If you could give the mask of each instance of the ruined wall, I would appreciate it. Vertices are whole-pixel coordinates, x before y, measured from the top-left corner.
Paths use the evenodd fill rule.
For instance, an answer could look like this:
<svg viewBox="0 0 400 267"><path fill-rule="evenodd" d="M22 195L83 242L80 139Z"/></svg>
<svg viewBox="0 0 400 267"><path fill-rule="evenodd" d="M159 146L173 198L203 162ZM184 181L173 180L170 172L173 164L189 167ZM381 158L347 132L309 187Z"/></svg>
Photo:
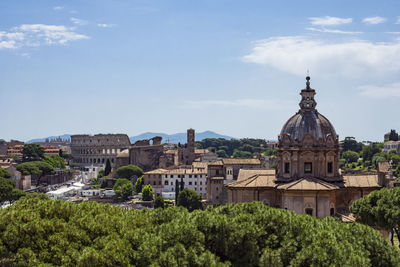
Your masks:
<svg viewBox="0 0 400 267"><path fill-rule="evenodd" d="M129 148L130 144L129 137L125 134L99 134L95 135L71 135L71 151L73 158L73 162L81 166L94 165L101 165L106 164L107 159L109 159L111 163L115 163L117 154L124 149Z"/></svg>

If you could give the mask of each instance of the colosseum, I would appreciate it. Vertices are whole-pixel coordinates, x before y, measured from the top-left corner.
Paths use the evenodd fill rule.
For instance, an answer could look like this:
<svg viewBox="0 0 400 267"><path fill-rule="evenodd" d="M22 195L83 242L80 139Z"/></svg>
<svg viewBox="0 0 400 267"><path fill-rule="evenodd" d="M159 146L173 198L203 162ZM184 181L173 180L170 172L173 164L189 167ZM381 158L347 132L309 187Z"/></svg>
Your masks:
<svg viewBox="0 0 400 267"><path fill-rule="evenodd" d="M73 158L73 162L81 166L94 165L100 166L105 164L108 158L111 163L115 163L117 155L121 150L129 148L131 144L128 135L124 134L103 134L89 135L86 134L82 135L71 135L71 150Z"/></svg>

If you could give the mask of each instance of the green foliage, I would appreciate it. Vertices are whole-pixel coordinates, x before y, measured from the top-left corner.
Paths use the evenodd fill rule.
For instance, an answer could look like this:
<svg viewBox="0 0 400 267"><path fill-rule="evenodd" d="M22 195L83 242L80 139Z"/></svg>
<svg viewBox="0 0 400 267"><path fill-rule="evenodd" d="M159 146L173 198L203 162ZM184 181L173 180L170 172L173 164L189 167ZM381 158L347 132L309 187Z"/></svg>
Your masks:
<svg viewBox="0 0 400 267"><path fill-rule="evenodd" d="M46 162L42 161L34 161L30 162L25 162L18 165L17 166L17 170L19 171L24 175L28 175L41 176L55 173L53 166L52 166Z"/></svg>
<svg viewBox="0 0 400 267"><path fill-rule="evenodd" d="M14 201L18 199L26 194L25 192L18 189L15 189L15 183L12 179L0 177L0 203L2 203L6 201Z"/></svg>
<svg viewBox="0 0 400 267"><path fill-rule="evenodd" d="M208 138L201 141L196 142L196 148L203 148L208 149L211 151L216 152L219 157L228 157L249 158L265 153L273 155L276 151L266 148L266 141L262 139L251 139L253 138L235 139L228 140L221 138Z"/></svg>
<svg viewBox="0 0 400 267"><path fill-rule="evenodd" d="M367 226L358 223L346 224L332 218L320 219L309 216L299 216L289 211L271 208L261 203L243 203L209 208L205 211L199 210L189 213L186 209L171 207L164 209L142 210L126 210L122 208L90 201L79 204L58 200L49 200L46 196L24 197L8 208L0 210L0 256L3 262L10 262L16 266L183 266L398 266L400 262L400 252L382 238L378 232Z"/></svg>
<svg viewBox="0 0 400 267"><path fill-rule="evenodd" d="M50 156L45 156L45 162L46 162L52 166L54 168L64 169L65 167L65 162L64 158L58 155L52 155Z"/></svg>
<svg viewBox="0 0 400 267"><path fill-rule="evenodd" d="M358 153L350 150L343 152L342 155L342 159L343 157L346 161L346 163L351 163L356 162L358 161L359 155Z"/></svg>
<svg viewBox="0 0 400 267"><path fill-rule="evenodd" d="M363 146L361 153L364 162L368 161L371 162L372 162L372 159L375 154L381 152L381 149L377 147L377 144L375 143L370 144L372 145Z"/></svg>
<svg viewBox="0 0 400 267"><path fill-rule="evenodd" d="M155 208L164 208L165 206L165 202L163 197L161 196L159 196L155 198L154 207Z"/></svg>
<svg viewBox="0 0 400 267"><path fill-rule="evenodd" d="M229 157L228 156L228 155L225 150L220 149L216 151L218 157L225 158Z"/></svg>
<svg viewBox="0 0 400 267"><path fill-rule="evenodd" d="M125 200L126 199L133 194L133 185L130 180L123 178L121 179L117 179L117 180L114 185L113 189L115 193L118 197L120 197Z"/></svg>
<svg viewBox="0 0 400 267"><path fill-rule="evenodd" d="M126 165L128 166L123 166L117 169L116 171L117 177L126 178L130 178L134 176L139 177L143 175L143 170L139 167L135 165Z"/></svg>
<svg viewBox="0 0 400 267"><path fill-rule="evenodd" d="M354 151L358 153L361 152L362 148L363 148L363 144L361 142L357 142L354 137L345 137L345 139L343 141L342 151L343 153L347 151Z"/></svg>
<svg viewBox="0 0 400 267"><path fill-rule="evenodd" d="M351 212L353 212L359 222L372 226L376 226L389 231L396 234L399 239L400 237L400 188L396 187L391 189L384 188L380 190L374 191L364 197L359 199L352 204L350 208Z"/></svg>
<svg viewBox="0 0 400 267"><path fill-rule="evenodd" d="M105 172L104 169L100 169L98 173L97 178L103 178L101 177L105 176Z"/></svg>
<svg viewBox="0 0 400 267"><path fill-rule="evenodd" d="M6 170L0 167L0 177L7 178L11 178L11 173L10 173Z"/></svg>
<svg viewBox="0 0 400 267"><path fill-rule="evenodd" d="M178 197L180 189L179 183L177 179L176 178L175 185L175 205L177 205Z"/></svg>
<svg viewBox="0 0 400 267"><path fill-rule="evenodd" d="M144 184L143 177L144 176L142 176L138 178L135 183L135 191L137 194L141 192L142 192L142 188Z"/></svg>
<svg viewBox="0 0 400 267"><path fill-rule="evenodd" d="M112 169L110 160L108 159L107 159L105 168L104 173L105 176L108 176L111 172Z"/></svg>
<svg viewBox="0 0 400 267"><path fill-rule="evenodd" d="M44 155L45 151L43 147L41 145L37 144L25 144L22 149L22 158L23 162L36 161L40 161L44 159Z"/></svg>
<svg viewBox="0 0 400 267"><path fill-rule="evenodd" d="M183 189L183 190L179 192L177 206L182 206L188 209L190 212L197 209L202 209L202 204L201 199L202 201L201 195L197 194L194 190L188 189Z"/></svg>
<svg viewBox="0 0 400 267"><path fill-rule="evenodd" d="M149 183L148 185L144 186L142 190L142 199L145 201L150 201L154 199L154 194L152 186Z"/></svg>

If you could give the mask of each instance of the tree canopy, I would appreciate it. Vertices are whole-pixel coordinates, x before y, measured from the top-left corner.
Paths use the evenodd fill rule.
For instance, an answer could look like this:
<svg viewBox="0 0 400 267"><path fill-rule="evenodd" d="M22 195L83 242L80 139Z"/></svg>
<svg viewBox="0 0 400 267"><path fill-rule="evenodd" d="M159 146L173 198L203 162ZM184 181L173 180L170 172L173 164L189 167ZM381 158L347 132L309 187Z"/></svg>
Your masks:
<svg viewBox="0 0 400 267"><path fill-rule="evenodd" d="M164 208L165 206L165 202L163 197L161 196L157 196L155 199L154 204L154 208Z"/></svg>
<svg viewBox="0 0 400 267"><path fill-rule="evenodd" d="M271 149L267 149L266 142L264 139L243 138L244 139L233 139L229 140L221 138L207 138L196 142L196 147L201 148L208 149L213 152L216 152L219 157L227 157L246 158L250 158L254 156L257 156L263 153L276 153L271 151Z"/></svg>
<svg viewBox="0 0 400 267"><path fill-rule="evenodd" d="M356 152L349 150L344 152L343 152L342 156L346 161L346 163L350 163L357 162L359 157L359 154Z"/></svg>
<svg viewBox="0 0 400 267"><path fill-rule="evenodd" d="M142 176L138 178L135 183L135 191L137 194L142 192L142 188L144 183L143 178L143 176Z"/></svg>
<svg viewBox="0 0 400 267"><path fill-rule="evenodd" d="M389 231L396 235L400 240L400 188L396 187L391 189L383 188L383 189L374 191L364 197L359 199L352 204L350 208L351 212L355 214L357 221L371 226L375 226Z"/></svg>
<svg viewBox="0 0 400 267"><path fill-rule="evenodd" d="M10 173L6 170L0 167L0 177L7 178L11 178L11 173Z"/></svg>
<svg viewBox="0 0 400 267"><path fill-rule="evenodd" d="M53 168L64 169L65 167L65 159L59 155L52 155L48 156L44 156L45 162L46 162L52 166Z"/></svg>
<svg viewBox="0 0 400 267"><path fill-rule="evenodd" d="M30 162L25 162L17 165L17 170L21 172L24 175L28 175L41 176L49 174L53 174L55 171L53 167L53 166L46 162L42 161L32 161Z"/></svg>
<svg viewBox="0 0 400 267"><path fill-rule="evenodd" d="M44 159L44 156L45 150L41 145L37 144L25 144L22 149L22 158L23 162L34 161L40 161Z"/></svg>
<svg viewBox="0 0 400 267"><path fill-rule="evenodd" d="M11 175L10 173L2 168L0 168L0 204L6 202L4 201L9 201L11 202L16 200L25 195L26 193L23 191L15 188L16 185L14 181L10 179Z"/></svg>
<svg viewBox="0 0 400 267"><path fill-rule="evenodd" d="M178 193L178 200L177 204L178 206L182 206L186 208L190 211L191 211L202 208L202 204L201 199L202 201L201 195L197 194L194 190L190 189L184 189Z"/></svg>
<svg viewBox="0 0 400 267"><path fill-rule="evenodd" d="M307 215L297 215L290 211L271 208L261 203L250 203L232 204L190 212L180 207L171 207L164 209L142 210L126 210L122 208L90 201L77 204L60 200L51 200L42 195L32 194L21 199L8 208L0 210L0 256L3 265L32 266L44 265L51 266L146 266L398 266L400 262L400 253L374 229L358 223L344 224L333 218L318 219Z"/></svg>
<svg viewBox="0 0 400 267"><path fill-rule="evenodd" d="M117 196L123 198L121 199L126 199L133 194L133 185L130 180L123 178L121 179L117 179L117 180L114 185L113 189Z"/></svg>
<svg viewBox="0 0 400 267"><path fill-rule="evenodd" d="M142 190L142 199L145 201L150 201L154 199L154 194L152 186L149 183L148 185L144 186Z"/></svg>
<svg viewBox="0 0 400 267"><path fill-rule="evenodd" d="M135 165L126 165L128 166L123 166L117 169L116 171L117 177L124 178L129 178L127 179L134 177L134 176L139 177L143 175L143 170L139 167Z"/></svg>

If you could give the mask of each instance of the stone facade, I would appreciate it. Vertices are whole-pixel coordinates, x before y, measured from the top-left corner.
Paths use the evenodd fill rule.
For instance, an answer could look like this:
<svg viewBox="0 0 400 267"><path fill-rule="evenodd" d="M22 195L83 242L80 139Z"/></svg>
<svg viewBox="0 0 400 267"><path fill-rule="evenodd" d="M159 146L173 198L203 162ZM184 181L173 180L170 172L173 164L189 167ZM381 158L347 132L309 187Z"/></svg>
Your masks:
<svg viewBox="0 0 400 267"><path fill-rule="evenodd" d="M92 165L96 166L105 165L108 158L112 164L115 164L117 155L121 151L130 147L130 142L129 137L125 134L98 134L96 135L71 135L71 151L73 158L73 162L81 166L85 166Z"/></svg>

